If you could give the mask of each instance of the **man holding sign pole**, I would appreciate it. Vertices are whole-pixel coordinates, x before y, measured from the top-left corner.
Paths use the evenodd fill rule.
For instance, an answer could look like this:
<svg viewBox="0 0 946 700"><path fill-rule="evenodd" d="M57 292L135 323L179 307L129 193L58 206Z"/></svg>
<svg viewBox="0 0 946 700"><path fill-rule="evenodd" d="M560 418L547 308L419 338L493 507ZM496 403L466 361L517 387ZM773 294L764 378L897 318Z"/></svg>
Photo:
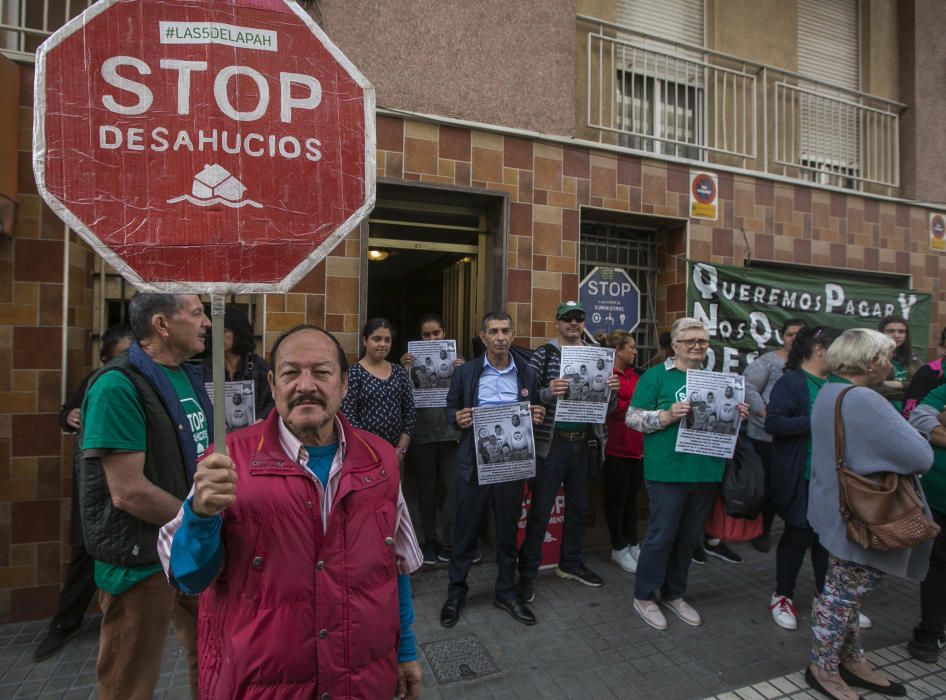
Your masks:
<svg viewBox="0 0 946 700"><path fill-rule="evenodd" d="M422 558L400 488L398 459L390 443L351 425L338 410L347 389L347 361L338 340L317 326L301 325L284 332L273 345L269 378L276 408L264 421L227 435L230 456L216 452L199 463L192 491L175 519L162 528L159 548L169 580L182 590L201 594L199 649L201 698L266 697L417 697L421 677L411 625L413 620L409 574L421 566Z"/></svg>

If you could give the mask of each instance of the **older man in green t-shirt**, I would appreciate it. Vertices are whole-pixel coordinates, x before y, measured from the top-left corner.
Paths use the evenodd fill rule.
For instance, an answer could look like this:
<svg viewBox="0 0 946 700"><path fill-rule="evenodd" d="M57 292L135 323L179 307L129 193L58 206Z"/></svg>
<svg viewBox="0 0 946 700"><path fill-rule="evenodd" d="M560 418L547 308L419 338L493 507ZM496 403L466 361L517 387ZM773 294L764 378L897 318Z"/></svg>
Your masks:
<svg viewBox="0 0 946 700"><path fill-rule="evenodd" d="M94 569L102 616L99 653L96 669L99 699L151 699L158 679L168 623L173 621L176 635L188 653L192 697L197 698L196 622L197 600L177 593L167 582L157 552L158 528L175 517L192 484L196 458L210 445L212 419L210 402L203 387L202 369L185 365L184 361L202 351L210 324L198 295L136 294L129 303L130 321L136 340L127 351L109 362L92 379L82 409L82 462L78 473L81 513L86 548L95 560Z"/></svg>
<svg viewBox="0 0 946 700"><path fill-rule="evenodd" d="M637 565L634 608L647 624L659 630L667 629L667 621L657 601L658 592L663 604L686 624L697 627L702 621L698 612L684 600L692 554L700 540L703 526L713 507L724 469L724 459L675 451L680 421L696 409L692 401L686 399L687 370L700 368L706 357L710 336L704 324L694 318L681 318L674 323L671 332L674 356L643 374L636 387L626 417L626 426L644 433L644 476L651 509L651 516ZM737 408L744 419L748 414L748 405L740 404Z"/></svg>

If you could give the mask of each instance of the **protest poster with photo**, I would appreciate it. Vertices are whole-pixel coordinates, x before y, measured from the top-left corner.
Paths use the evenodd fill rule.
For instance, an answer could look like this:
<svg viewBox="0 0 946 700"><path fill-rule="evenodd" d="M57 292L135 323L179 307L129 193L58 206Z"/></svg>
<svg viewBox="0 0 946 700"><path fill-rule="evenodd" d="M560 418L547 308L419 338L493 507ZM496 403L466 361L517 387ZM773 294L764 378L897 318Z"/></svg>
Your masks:
<svg viewBox="0 0 946 700"><path fill-rule="evenodd" d="M255 388L253 380L245 380L241 381L226 381L224 390L226 431L228 431L247 426L256 422L255 409ZM205 388L212 403L214 396L212 383L205 383Z"/></svg>
<svg viewBox="0 0 946 700"><path fill-rule="evenodd" d="M612 374L614 359L614 349L583 345L561 347L561 361L560 378L569 381L569 388L565 396L556 401L555 421L578 422L600 424L605 422L610 394L606 379Z"/></svg>
<svg viewBox="0 0 946 700"><path fill-rule="evenodd" d="M676 443L676 451L715 457L732 458L741 422L738 406L745 401L744 377L736 374L691 369L687 371L686 397L691 407L690 413L681 421Z"/></svg>
<svg viewBox="0 0 946 700"><path fill-rule="evenodd" d="M483 485L533 478L535 474L535 446L531 414L528 402L512 403L477 407L473 409L473 425L478 477L478 484Z"/></svg>
<svg viewBox="0 0 946 700"><path fill-rule="evenodd" d="M412 382L414 402L417 408L441 408L446 406L446 399L455 367L453 362L457 359L456 340L438 340L436 341L412 341L408 343L408 351L415 358L409 373Z"/></svg>

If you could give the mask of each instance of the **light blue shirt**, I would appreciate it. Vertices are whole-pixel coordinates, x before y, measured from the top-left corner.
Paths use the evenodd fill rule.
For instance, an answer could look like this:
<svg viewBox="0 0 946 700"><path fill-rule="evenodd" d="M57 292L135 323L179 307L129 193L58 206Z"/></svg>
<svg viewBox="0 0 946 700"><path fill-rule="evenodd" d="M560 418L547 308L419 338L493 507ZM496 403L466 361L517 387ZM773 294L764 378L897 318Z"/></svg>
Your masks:
<svg viewBox="0 0 946 700"><path fill-rule="evenodd" d="M489 363L488 353L484 353L483 370L479 380L478 391L478 406L484 406L502 404L506 404L519 401L517 370L514 360L510 353L509 357L510 363L504 370L498 370Z"/></svg>

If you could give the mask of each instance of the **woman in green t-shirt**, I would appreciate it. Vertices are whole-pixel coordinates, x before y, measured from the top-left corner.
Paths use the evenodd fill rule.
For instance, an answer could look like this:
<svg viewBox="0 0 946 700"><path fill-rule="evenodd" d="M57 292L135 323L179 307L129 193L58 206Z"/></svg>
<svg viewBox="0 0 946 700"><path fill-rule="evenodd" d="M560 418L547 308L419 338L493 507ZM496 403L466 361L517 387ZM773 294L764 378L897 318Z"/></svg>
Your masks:
<svg viewBox="0 0 946 700"><path fill-rule="evenodd" d="M919 358L913 353L909 325L905 319L896 315L890 315L881 319L878 325L878 330L892 339L895 344L895 349L888 378L876 389L892 403L897 410L902 412L904 405L904 399L905 391L911 379L919 368L920 364Z"/></svg>
<svg viewBox="0 0 946 700"><path fill-rule="evenodd" d="M725 465L723 458L676 452L676 438L681 420L694 409L686 394L687 370L700 368L706 358L710 336L704 324L693 318L680 318L673 324L671 334L674 356L647 371L637 384L626 418L627 427L644 433L644 469L645 485L650 503L651 515L637 565L634 608L647 624L659 630L667 629L667 622L657 600L691 627L701 624L701 616L685 600L691 556L700 539L705 521L712 510ZM744 421L748 416L748 406L743 403L737 408Z"/></svg>

